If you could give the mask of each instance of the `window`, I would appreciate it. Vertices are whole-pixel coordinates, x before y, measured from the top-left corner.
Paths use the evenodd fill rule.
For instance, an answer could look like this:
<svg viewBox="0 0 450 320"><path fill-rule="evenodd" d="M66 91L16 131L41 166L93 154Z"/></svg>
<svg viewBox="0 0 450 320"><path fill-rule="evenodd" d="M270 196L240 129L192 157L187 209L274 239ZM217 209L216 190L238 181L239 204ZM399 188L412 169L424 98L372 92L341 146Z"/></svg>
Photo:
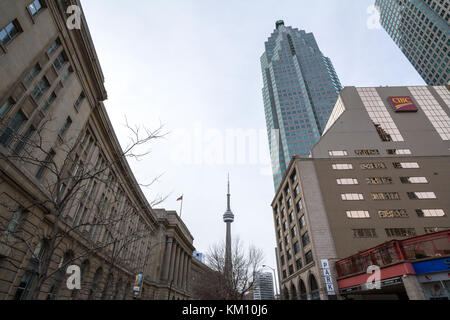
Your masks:
<svg viewBox="0 0 450 320"><path fill-rule="evenodd" d="M285 257L283 256L280 257L281 265L284 266L285 264Z"/></svg>
<svg viewBox="0 0 450 320"><path fill-rule="evenodd" d="M340 185L358 185L358 181L357 179L349 178L340 178L342 179L337 179L337 184Z"/></svg>
<svg viewBox="0 0 450 320"><path fill-rule="evenodd" d="M8 147L15 136L26 121L28 120L21 110L20 111L16 113L16 114L9 122L7 127L5 128L0 136L0 142L4 147Z"/></svg>
<svg viewBox="0 0 450 320"><path fill-rule="evenodd" d="M390 229L385 229L386 235L389 237L412 237L416 236L416 230L413 228L388 228Z"/></svg>
<svg viewBox="0 0 450 320"><path fill-rule="evenodd" d="M40 65L38 64L36 64L26 75L24 79L24 81L25 85L29 86L35 77L40 73L41 69Z"/></svg>
<svg viewBox="0 0 450 320"><path fill-rule="evenodd" d="M379 193L371 193L372 199L375 200L400 200L400 194L396 192L387 192L383 193L381 192Z"/></svg>
<svg viewBox="0 0 450 320"><path fill-rule="evenodd" d="M300 193L300 189L299 185L296 185L295 189L294 190L294 196L297 197Z"/></svg>
<svg viewBox="0 0 450 320"><path fill-rule="evenodd" d="M294 271L293 265L289 265L289 275L291 275L295 272Z"/></svg>
<svg viewBox="0 0 450 320"><path fill-rule="evenodd" d="M43 111L45 112L49 109L51 105L54 101L55 99L56 101L56 94L53 92L48 98L44 104L42 108Z"/></svg>
<svg viewBox="0 0 450 320"><path fill-rule="evenodd" d="M374 238L376 237L376 233L375 229L353 229L353 234L354 238Z"/></svg>
<svg viewBox="0 0 450 320"><path fill-rule="evenodd" d="M393 164L394 168L399 169L415 169L420 168L419 164L414 162L410 163L402 163L394 162Z"/></svg>
<svg viewBox="0 0 450 320"><path fill-rule="evenodd" d="M386 169L387 168L385 164L383 163L362 163L364 164L360 164L360 168L364 170L384 169Z"/></svg>
<svg viewBox="0 0 450 320"><path fill-rule="evenodd" d="M16 232L19 225L23 217L24 213L23 209L21 208L19 208L19 209L15 211L12 218L7 227L6 233L9 234L13 234Z"/></svg>
<svg viewBox="0 0 450 320"><path fill-rule="evenodd" d="M341 196L342 200L347 201L353 201L364 200L364 198L363 194L341 194Z"/></svg>
<svg viewBox="0 0 450 320"><path fill-rule="evenodd" d="M294 226L291 230L291 235L294 239L296 237L297 233L296 227Z"/></svg>
<svg viewBox="0 0 450 320"><path fill-rule="evenodd" d="M302 229L306 227L306 219L304 214L299 220L299 225L301 230Z"/></svg>
<svg viewBox="0 0 450 320"><path fill-rule="evenodd" d="M296 208L298 214L303 208L303 204L301 199L296 203Z"/></svg>
<svg viewBox="0 0 450 320"><path fill-rule="evenodd" d="M423 218L424 217L442 217L446 216L444 210L440 209L417 209L416 212L418 216L419 217Z"/></svg>
<svg viewBox="0 0 450 320"><path fill-rule="evenodd" d="M302 267L302 259L300 258L296 260L296 265L297 271L301 269Z"/></svg>
<svg viewBox="0 0 450 320"><path fill-rule="evenodd" d="M8 98L3 104L0 108L0 117L1 117L9 111L11 107L15 104L13 99L12 98Z"/></svg>
<svg viewBox="0 0 450 320"><path fill-rule="evenodd" d="M345 151L329 151L329 155L333 157L343 156L347 156L348 155L347 151L343 150Z"/></svg>
<svg viewBox="0 0 450 320"><path fill-rule="evenodd" d="M78 112L79 107L84 99L85 97L84 92L82 92L76 101L74 105L74 107Z"/></svg>
<svg viewBox="0 0 450 320"><path fill-rule="evenodd" d="M449 230L450 228L450 227L425 227L424 230L426 234L434 233L442 231Z"/></svg>
<svg viewBox="0 0 450 320"><path fill-rule="evenodd" d="M294 254L298 254L300 251L300 246L298 242L299 241L295 242L294 247Z"/></svg>
<svg viewBox="0 0 450 320"><path fill-rule="evenodd" d="M312 251L308 251L305 255L305 261L306 265L312 262L313 262L313 256Z"/></svg>
<svg viewBox="0 0 450 320"><path fill-rule="evenodd" d="M388 209L386 210L379 210L378 213L379 217L382 218L405 218L409 217L409 216L406 209Z"/></svg>
<svg viewBox="0 0 450 320"><path fill-rule="evenodd" d="M292 259L292 257L290 249L289 248L286 252L287 256L287 259L290 260Z"/></svg>
<svg viewBox="0 0 450 320"><path fill-rule="evenodd" d="M351 164L333 164L332 167L335 170L353 170L353 165Z"/></svg>
<svg viewBox="0 0 450 320"><path fill-rule="evenodd" d="M307 231L302 237L302 242L303 246L305 246L309 244L310 243L310 239L309 234Z"/></svg>
<svg viewBox="0 0 450 320"><path fill-rule="evenodd" d="M36 102L37 102L48 89L50 86L49 82L48 81L44 76L38 83L34 89L31 94Z"/></svg>
<svg viewBox="0 0 450 320"><path fill-rule="evenodd" d="M14 151L14 152L16 155L20 154L20 153L28 142L31 137L36 130L35 129L33 126L30 126L23 136L19 141Z"/></svg>
<svg viewBox="0 0 450 320"><path fill-rule="evenodd" d="M291 198L288 198L287 205L288 208L291 208L293 204L293 202Z"/></svg>
<svg viewBox="0 0 450 320"><path fill-rule="evenodd" d="M368 177L370 178L366 178L366 180L367 184L372 185L379 185L392 184L393 182L392 178L390 177Z"/></svg>
<svg viewBox="0 0 450 320"><path fill-rule="evenodd" d="M412 153L410 149L388 149L387 152L388 155L411 155Z"/></svg>
<svg viewBox="0 0 450 320"><path fill-rule="evenodd" d="M379 150L373 149L375 150L355 150L355 154L358 155L363 156L380 155L380 154Z"/></svg>
<svg viewBox="0 0 450 320"><path fill-rule="evenodd" d="M287 236L285 236L284 241L285 245L288 246L289 242L289 237Z"/></svg>
<svg viewBox="0 0 450 320"><path fill-rule="evenodd" d="M287 275L286 270L283 270L283 279L286 279L287 277Z"/></svg>
<svg viewBox="0 0 450 320"><path fill-rule="evenodd" d="M70 117L68 117L64 123L62 128L61 129L59 133L59 134L62 138L66 133L67 131L70 127L72 123L72 121Z"/></svg>
<svg viewBox="0 0 450 320"><path fill-rule="evenodd" d="M408 192L408 195L409 199L414 200L420 200L431 199L435 199L437 198L434 192Z"/></svg>
<svg viewBox="0 0 450 320"><path fill-rule="evenodd" d="M47 54L50 56L58 49L61 44L60 40L58 39L54 41L47 51Z"/></svg>
<svg viewBox="0 0 450 320"><path fill-rule="evenodd" d="M70 67L69 69L67 69L64 73L61 78L61 82L64 83L70 75L71 73Z"/></svg>
<svg viewBox="0 0 450 320"><path fill-rule="evenodd" d="M286 231L287 227L286 228L287 225L285 220L282 225L283 229L283 231Z"/></svg>
<svg viewBox="0 0 450 320"><path fill-rule="evenodd" d="M66 59L64 53L60 53L56 58L53 64L58 71L60 71L63 67L66 62Z"/></svg>
<svg viewBox="0 0 450 320"><path fill-rule="evenodd" d="M43 7L40 1L41 0L35 0L27 7L31 15L34 16L40 11L41 11Z"/></svg>
<svg viewBox="0 0 450 320"><path fill-rule="evenodd" d="M355 211L347 211L346 213L348 218L370 218L370 216L369 211L357 210L353 210Z"/></svg>
<svg viewBox="0 0 450 320"><path fill-rule="evenodd" d="M427 184L428 182L428 180L424 177L400 177L401 182L404 184Z"/></svg>
<svg viewBox="0 0 450 320"><path fill-rule="evenodd" d="M51 163L55 155L55 152L52 150L50 150L42 164L37 173L36 176L37 179L41 179L42 178L44 173L49 166L51 166Z"/></svg>
<svg viewBox="0 0 450 320"><path fill-rule="evenodd" d="M14 38L16 36L21 32L20 27L17 20L15 20L10 22L7 26L2 29L0 29L0 42L5 46L11 42Z"/></svg>

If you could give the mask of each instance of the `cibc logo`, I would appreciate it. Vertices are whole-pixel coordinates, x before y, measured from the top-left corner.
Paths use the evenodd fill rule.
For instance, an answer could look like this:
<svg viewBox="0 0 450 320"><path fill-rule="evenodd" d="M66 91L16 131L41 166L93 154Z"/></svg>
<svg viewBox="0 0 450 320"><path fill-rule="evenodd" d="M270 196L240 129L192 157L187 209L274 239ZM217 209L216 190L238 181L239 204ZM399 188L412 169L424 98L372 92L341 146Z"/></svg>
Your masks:
<svg viewBox="0 0 450 320"><path fill-rule="evenodd" d="M391 102L395 112L417 112L418 110L417 106L414 103L411 97L407 96L402 96L400 97L389 97L390 102Z"/></svg>

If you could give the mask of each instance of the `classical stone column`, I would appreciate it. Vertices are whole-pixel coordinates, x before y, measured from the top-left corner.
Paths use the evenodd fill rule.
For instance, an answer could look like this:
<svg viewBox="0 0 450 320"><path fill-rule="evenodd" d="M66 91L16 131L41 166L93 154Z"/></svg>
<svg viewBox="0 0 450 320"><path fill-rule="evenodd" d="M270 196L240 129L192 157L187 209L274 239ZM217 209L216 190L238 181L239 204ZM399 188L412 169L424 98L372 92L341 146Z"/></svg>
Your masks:
<svg viewBox="0 0 450 320"><path fill-rule="evenodd" d="M177 253L175 263L174 275L173 280L173 285L176 286L177 286L179 276L179 272L181 256L181 246L178 246L177 249Z"/></svg>
<svg viewBox="0 0 450 320"><path fill-rule="evenodd" d="M179 269L177 285L180 288L182 288L183 274L185 259L185 253L183 249L181 247L180 260Z"/></svg>
<svg viewBox="0 0 450 320"><path fill-rule="evenodd" d="M162 267L162 279L163 281L167 281L169 276L170 262L172 252L173 238L169 237L168 236L165 246L165 250L164 259Z"/></svg>
<svg viewBox="0 0 450 320"><path fill-rule="evenodd" d="M187 276L189 261L189 256L187 253L185 256L185 261L183 273L183 281L182 286L185 291L187 291L187 286L188 274Z"/></svg>
<svg viewBox="0 0 450 320"><path fill-rule="evenodd" d="M173 240L171 251L171 256L169 266L169 272L167 280L170 284L170 282L173 278L173 273L175 265L176 250L177 246L176 242L177 241Z"/></svg>
<svg viewBox="0 0 450 320"><path fill-rule="evenodd" d="M187 285L187 291L189 291L191 290L190 286L191 280L192 282L191 276L192 278L191 274L192 260L192 256L190 256L188 257L188 261L187 278L187 282L186 287Z"/></svg>

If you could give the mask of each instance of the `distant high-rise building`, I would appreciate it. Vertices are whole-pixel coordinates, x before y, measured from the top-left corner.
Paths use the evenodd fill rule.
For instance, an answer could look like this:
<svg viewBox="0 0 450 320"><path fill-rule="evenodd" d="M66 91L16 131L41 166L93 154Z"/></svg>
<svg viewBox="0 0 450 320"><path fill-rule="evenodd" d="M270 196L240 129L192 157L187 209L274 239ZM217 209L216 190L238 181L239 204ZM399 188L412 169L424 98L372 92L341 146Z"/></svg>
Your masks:
<svg viewBox="0 0 450 320"><path fill-rule="evenodd" d="M199 261L203 263L204 263L204 254L200 252L194 251L193 254L194 258L195 258Z"/></svg>
<svg viewBox="0 0 450 320"><path fill-rule="evenodd" d="M421 76L428 85L440 85L447 84L450 80L450 27L449 23L450 15L450 8L449 1L437 0L417 0L413 1L397 0L376 0L375 4L380 12L380 23L416 69Z"/></svg>
<svg viewBox="0 0 450 320"><path fill-rule="evenodd" d="M254 300L274 300L274 293L273 278L272 273L269 272L265 273L258 272L254 274L253 291L253 296Z"/></svg>
<svg viewBox="0 0 450 320"><path fill-rule="evenodd" d="M341 85L330 59L322 54L316 42L313 34L300 30L285 26L283 21L277 21L275 30L265 44L265 51L261 58L262 71L264 83L263 94L265 109L266 123L268 132L274 182L276 190L283 177L287 165L293 156L308 157L311 149L320 137L336 102L341 89Z"/></svg>

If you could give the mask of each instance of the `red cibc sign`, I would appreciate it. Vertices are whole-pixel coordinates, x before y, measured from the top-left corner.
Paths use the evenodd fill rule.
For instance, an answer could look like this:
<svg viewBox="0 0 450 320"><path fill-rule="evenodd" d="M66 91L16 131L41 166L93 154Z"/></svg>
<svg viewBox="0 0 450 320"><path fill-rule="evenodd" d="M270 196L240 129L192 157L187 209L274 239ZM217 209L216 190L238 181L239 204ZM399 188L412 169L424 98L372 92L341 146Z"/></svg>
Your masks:
<svg viewBox="0 0 450 320"><path fill-rule="evenodd" d="M403 96L401 97L390 97L389 99L396 113L397 112L417 112L418 110L417 106L413 102L411 97L407 96Z"/></svg>

